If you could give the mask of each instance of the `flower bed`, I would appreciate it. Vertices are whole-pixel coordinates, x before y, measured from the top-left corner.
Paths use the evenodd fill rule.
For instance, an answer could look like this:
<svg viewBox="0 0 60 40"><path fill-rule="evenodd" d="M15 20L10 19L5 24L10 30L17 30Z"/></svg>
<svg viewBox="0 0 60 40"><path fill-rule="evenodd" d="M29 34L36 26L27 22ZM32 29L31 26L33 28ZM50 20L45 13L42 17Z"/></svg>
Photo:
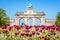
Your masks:
<svg viewBox="0 0 60 40"><path fill-rule="evenodd" d="M7 25L0 27L0 40L60 40L60 27L58 26L42 26L44 25L40 26L26 26L28 25L22 26L15 26L17 25L9 26L5 26Z"/></svg>

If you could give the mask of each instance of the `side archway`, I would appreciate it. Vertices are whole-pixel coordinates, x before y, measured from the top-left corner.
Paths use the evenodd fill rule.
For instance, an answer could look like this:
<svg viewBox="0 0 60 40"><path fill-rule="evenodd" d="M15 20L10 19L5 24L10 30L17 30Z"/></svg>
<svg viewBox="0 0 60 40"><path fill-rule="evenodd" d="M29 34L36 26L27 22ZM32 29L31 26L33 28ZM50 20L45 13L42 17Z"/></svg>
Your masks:
<svg viewBox="0 0 60 40"><path fill-rule="evenodd" d="M19 25L24 25L24 18L21 18L19 21Z"/></svg>

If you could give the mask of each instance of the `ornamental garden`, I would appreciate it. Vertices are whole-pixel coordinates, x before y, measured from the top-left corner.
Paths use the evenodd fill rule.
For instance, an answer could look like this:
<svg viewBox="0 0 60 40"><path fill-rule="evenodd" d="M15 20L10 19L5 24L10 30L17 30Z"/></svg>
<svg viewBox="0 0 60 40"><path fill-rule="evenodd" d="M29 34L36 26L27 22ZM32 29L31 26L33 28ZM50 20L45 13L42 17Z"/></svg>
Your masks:
<svg viewBox="0 0 60 40"><path fill-rule="evenodd" d="M8 20L10 20L8 16L6 14L5 10L1 8L0 9L0 40L60 40L60 12L57 13L56 18L55 24L53 25L45 26L47 25L41 25L35 26L37 25L30 26L32 25L24 25L26 24L22 25L18 26L20 25L14 25L10 26L10 21Z"/></svg>

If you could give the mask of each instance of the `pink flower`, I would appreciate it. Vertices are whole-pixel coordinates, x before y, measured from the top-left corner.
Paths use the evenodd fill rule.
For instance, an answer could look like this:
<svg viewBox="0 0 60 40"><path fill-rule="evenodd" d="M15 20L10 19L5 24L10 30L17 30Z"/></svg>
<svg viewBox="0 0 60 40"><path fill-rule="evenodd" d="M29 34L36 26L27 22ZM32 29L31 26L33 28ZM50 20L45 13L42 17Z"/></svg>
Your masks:
<svg viewBox="0 0 60 40"><path fill-rule="evenodd" d="M31 30L27 29L26 28L25 32L29 32Z"/></svg>
<svg viewBox="0 0 60 40"><path fill-rule="evenodd" d="M49 31L53 33L55 31L52 29Z"/></svg>

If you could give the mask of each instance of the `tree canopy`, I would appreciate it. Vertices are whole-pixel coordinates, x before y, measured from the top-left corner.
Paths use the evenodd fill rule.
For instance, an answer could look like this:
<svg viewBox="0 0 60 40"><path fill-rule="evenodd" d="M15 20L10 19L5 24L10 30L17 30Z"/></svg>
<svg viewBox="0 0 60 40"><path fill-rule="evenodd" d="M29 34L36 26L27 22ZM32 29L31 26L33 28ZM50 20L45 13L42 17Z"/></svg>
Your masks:
<svg viewBox="0 0 60 40"><path fill-rule="evenodd" d="M60 12L58 12L56 16L56 19L55 24L59 26L60 26Z"/></svg>
<svg viewBox="0 0 60 40"><path fill-rule="evenodd" d="M7 24L9 22L9 18L6 13L6 11L4 9L0 8L0 26L3 25Z"/></svg>

